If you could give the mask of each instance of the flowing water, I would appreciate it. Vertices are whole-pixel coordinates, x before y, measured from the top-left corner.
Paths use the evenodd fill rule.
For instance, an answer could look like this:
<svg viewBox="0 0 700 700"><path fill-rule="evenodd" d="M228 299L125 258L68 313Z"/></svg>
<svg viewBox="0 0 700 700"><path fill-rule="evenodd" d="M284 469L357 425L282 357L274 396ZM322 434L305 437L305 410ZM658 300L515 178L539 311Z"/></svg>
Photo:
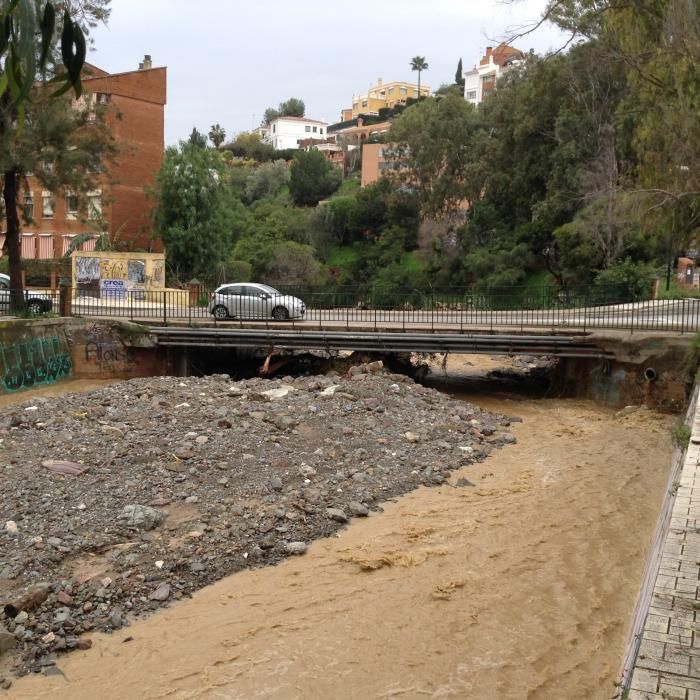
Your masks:
<svg viewBox="0 0 700 700"><path fill-rule="evenodd" d="M586 401L534 399L482 394L463 397L524 421L512 426L519 443L496 451L482 464L469 466L453 476L469 478L475 487L422 488L386 505L384 512L355 522L336 537L314 543L306 555L269 568L236 574L157 614L109 636L94 636L91 651L74 653L58 660L63 676L29 677L16 681L8 696L21 699L122 700L141 698L277 699L484 698L572 699L611 698L650 539L664 493L671 455L671 418L641 409L623 415Z"/></svg>

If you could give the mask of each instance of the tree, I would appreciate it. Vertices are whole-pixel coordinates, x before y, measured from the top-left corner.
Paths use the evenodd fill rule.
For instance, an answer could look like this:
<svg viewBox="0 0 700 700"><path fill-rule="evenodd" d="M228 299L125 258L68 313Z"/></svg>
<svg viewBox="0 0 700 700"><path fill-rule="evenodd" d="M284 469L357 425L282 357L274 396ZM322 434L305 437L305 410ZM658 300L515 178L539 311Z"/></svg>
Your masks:
<svg viewBox="0 0 700 700"><path fill-rule="evenodd" d="M410 66L412 71L418 71L418 99L421 95L420 87L421 81L421 71L428 70L429 66L424 57L418 56L414 56L411 60Z"/></svg>
<svg viewBox="0 0 700 700"><path fill-rule="evenodd" d="M181 278L188 279L193 276L209 277L215 266L224 260L241 226L242 206L234 197L227 184L225 165L219 153L188 142L180 142L179 147L169 147L166 151L162 167L156 178L156 190L157 206L154 214L156 224L163 240L171 269Z"/></svg>
<svg viewBox="0 0 700 700"><path fill-rule="evenodd" d="M270 107L265 110L263 120L263 125L268 125L280 116L279 110L271 107Z"/></svg>
<svg viewBox="0 0 700 700"><path fill-rule="evenodd" d="M301 151L297 154L291 167L291 175L289 185L290 193L295 204L299 206L316 206L318 202L336 191L342 182L342 175L338 169L326 160L325 156L319 151L314 149L308 152Z"/></svg>
<svg viewBox="0 0 700 700"><path fill-rule="evenodd" d="M460 57L455 75L455 84L460 90L460 94L464 95L465 80L463 76L463 65L462 60Z"/></svg>
<svg viewBox="0 0 700 700"><path fill-rule="evenodd" d="M199 148L207 148L207 138L205 135L198 131L196 127L194 127L189 137L188 142L192 145Z"/></svg>
<svg viewBox="0 0 700 700"><path fill-rule="evenodd" d="M480 128L480 119L477 110L457 94L449 94L440 98L428 98L410 107L393 122L391 136L396 145L391 151L385 152L385 157L394 161L395 170L393 176L418 193L423 213L428 216L440 216L453 214L467 200L472 200L479 195L482 183L472 177L473 165L471 160L475 138Z"/></svg>
<svg viewBox="0 0 700 700"><path fill-rule="evenodd" d="M24 309L24 298L21 271L20 226L18 211L19 182L28 171L26 166L30 144L25 137L36 126L44 122L58 123L57 106L66 111L71 111L70 101L61 97L71 88L78 98L82 93L81 75L86 53L86 36L90 27L107 18L109 0L98 0L70 3L36 2L32 0L14 0L4 3L0 13L0 149L2 153L3 195L6 223L6 238L13 308ZM64 146L70 142L79 123L69 117L62 122L70 133L64 132L58 142ZM62 171L70 180L84 174Z"/></svg>
<svg viewBox="0 0 700 700"><path fill-rule="evenodd" d="M286 116L301 117L305 117L305 105L304 101L298 98L291 97L287 100L280 103L277 109L271 107L265 110L263 121L264 124L269 124L277 118Z"/></svg>
<svg viewBox="0 0 700 700"><path fill-rule="evenodd" d="M277 195L280 191L288 182L290 178L290 171L285 162L279 160L272 162L263 164L253 170L247 178L245 190L245 198L248 203L267 197L271 197Z"/></svg>
<svg viewBox="0 0 700 700"><path fill-rule="evenodd" d="M275 152L272 145L263 143L259 135L255 133L245 132L241 132L235 137L234 141L224 147L224 149L231 152L235 157L250 159L260 162L265 162L271 160Z"/></svg>
<svg viewBox="0 0 700 700"><path fill-rule="evenodd" d="M226 137L226 133L224 128L220 126L217 122L216 124L212 125L208 134L209 138L213 143L215 148L218 149L224 141Z"/></svg>

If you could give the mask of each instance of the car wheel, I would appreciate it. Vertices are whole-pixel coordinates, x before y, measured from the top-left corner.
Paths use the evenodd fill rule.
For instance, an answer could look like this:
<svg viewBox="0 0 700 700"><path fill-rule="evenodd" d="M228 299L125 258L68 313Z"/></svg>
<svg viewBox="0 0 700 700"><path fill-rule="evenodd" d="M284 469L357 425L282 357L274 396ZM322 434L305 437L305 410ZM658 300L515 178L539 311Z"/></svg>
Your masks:
<svg viewBox="0 0 700 700"><path fill-rule="evenodd" d="M225 306L221 305L217 305L212 311L212 315L213 315L215 319L221 320L225 320L229 318L228 310Z"/></svg>
<svg viewBox="0 0 700 700"><path fill-rule="evenodd" d="M44 306L42 302L38 300L31 300L27 303L26 307L29 312L33 314L41 314L44 310Z"/></svg>
<svg viewBox="0 0 700 700"><path fill-rule="evenodd" d="M272 314L272 318L279 321L285 320L289 320L289 312L285 307L279 306L273 309Z"/></svg>

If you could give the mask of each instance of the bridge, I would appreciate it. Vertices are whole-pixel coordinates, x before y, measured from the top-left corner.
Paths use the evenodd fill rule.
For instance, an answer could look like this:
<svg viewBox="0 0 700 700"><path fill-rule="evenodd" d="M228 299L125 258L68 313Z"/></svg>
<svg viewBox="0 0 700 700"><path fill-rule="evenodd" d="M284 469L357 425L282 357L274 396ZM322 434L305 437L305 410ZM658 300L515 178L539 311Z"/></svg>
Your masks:
<svg viewBox="0 0 700 700"><path fill-rule="evenodd" d="M550 355L565 357L589 357L613 359L615 354L604 349L580 334L558 335L512 334L503 333L411 332L371 330L348 331L310 328L284 329L278 327L250 328L192 326L188 327L156 326L148 330L160 347L195 348L243 348L264 350L268 352L287 350L363 351L383 353L436 353Z"/></svg>

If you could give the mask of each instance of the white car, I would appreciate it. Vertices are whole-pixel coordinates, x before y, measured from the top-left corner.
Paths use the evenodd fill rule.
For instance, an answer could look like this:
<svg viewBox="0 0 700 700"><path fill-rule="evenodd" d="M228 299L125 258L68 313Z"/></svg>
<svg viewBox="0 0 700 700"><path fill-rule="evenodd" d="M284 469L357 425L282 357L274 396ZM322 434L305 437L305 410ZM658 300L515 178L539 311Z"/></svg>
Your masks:
<svg viewBox="0 0 700 700"><path fill-rule="evenodd" d="M44 292L37 292L29 290L25 290L26 309L32 313L38 314L47 312L51 310L53 306L53 301L51 295ZM0 313L9 313L10 309L10 277L6 274L0 272Z"/></svg>
<svg viewBox="0 0 700 700"><path fill-rule="evenodd" d="M211 294L208 310L217 320L225 320L230 318L241 319L273 319L278 321L303 318L306 310L304 302L296 297L283 294L277 290L264 284L252 283L223 284Z"/></svg>

